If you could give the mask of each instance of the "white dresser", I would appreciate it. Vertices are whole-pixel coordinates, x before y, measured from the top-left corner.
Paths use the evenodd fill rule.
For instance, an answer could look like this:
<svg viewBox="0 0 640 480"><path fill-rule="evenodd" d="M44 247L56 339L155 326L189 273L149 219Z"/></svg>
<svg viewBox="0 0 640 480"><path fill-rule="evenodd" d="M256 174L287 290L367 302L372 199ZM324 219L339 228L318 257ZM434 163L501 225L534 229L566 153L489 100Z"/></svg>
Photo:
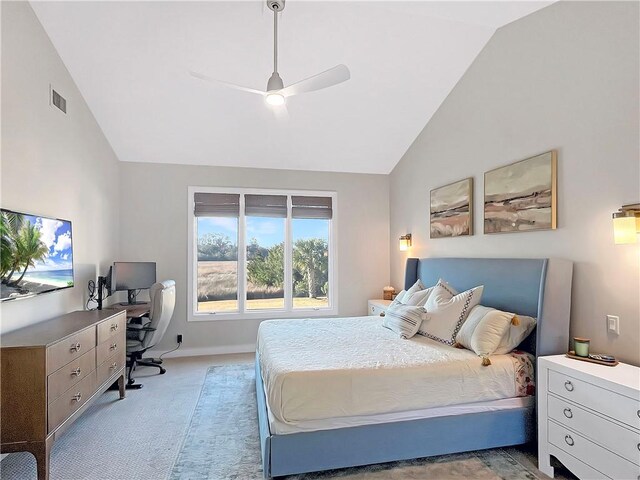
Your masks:
<svg viewBox="0 0 640 480"><path fill-rule="evenodd" d="M538 442L539 470L553 478L554 471L550 464L551 454L580 479L601 479L640 480L640 368L621 363L614 367L606 366L570 359L563 355L538 358Z"/></svg>
<svg viewBox="0 0 640 480"><path fill-rule="evenodd" d="M384 316L385 309L393 302L390 300L377 299L368 300L368 315L379 316Z"/></svg>

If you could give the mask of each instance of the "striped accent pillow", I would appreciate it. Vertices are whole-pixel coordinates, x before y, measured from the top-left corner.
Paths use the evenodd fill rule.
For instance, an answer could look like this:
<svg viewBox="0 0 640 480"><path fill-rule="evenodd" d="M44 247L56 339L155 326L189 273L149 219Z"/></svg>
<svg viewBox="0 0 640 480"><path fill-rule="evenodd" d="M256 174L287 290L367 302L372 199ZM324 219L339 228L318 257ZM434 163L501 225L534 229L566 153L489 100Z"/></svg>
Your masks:
<svg viewBox="0 0 640 480"><path fill-rule="evenodd" d="M404 305L399 304L391 304L387 309L383 318L383 326L400 335L401 338L412 338L418 331L422 322L426 315L426 311L424 307Z"/></svg>

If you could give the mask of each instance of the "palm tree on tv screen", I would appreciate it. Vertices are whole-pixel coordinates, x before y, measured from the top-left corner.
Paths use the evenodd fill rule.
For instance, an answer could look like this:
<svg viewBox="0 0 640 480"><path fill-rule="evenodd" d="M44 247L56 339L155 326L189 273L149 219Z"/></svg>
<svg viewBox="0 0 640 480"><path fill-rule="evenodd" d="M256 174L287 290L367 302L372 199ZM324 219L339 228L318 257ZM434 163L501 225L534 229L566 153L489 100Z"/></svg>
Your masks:
<svg viewBox="0 0 640 480"><path fill-rule="evenodd" d="M49 249L41 239L40 230L29 222L26 222L21 229L16 246L17 255L20 259L20 263L24 268L21 275L12 285L18 285L23 278L29 267L34 267L36 261L47 259Z"/></svg>
<svg viewBox="0 0 640 480"><path fill-rule="evenodd" d="M19 242L20 233L25 223L23 216L12 212L3 212L2 217L2 272L3 274L2 281L8 283L17 269L18 271L22 263L17 251L17 245ZM9 271L8 275L5 274Z"/></svg>

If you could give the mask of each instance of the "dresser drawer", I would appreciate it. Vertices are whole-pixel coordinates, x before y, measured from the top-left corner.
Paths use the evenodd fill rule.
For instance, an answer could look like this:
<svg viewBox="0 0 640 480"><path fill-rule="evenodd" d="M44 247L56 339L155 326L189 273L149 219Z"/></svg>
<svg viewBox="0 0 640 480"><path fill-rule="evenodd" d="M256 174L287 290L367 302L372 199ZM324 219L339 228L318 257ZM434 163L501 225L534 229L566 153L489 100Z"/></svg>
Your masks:
<svg viewBox="0 0 640 480"><path fill-rule="evenodd" d="M619 425L559 398L548 395L548 416L562 425L566 426L590 439L609 450L613 451L635 464L640 465L640 432L635 432Z"/></svg>
<svg viewBox="0 0 640 480"><path fill-rule="evenodd" d="M549 369L548 376L548 390L559 396L613 418L634 428L640 429L640 403L637 399L633 399L569 376Z"/></svg>
<svg viewBox="0 0 640 480"><path fill-rule="evenodd" d="M380 306L375 304L369 303L369 308L368 315L373 316L384 316L385 309Z"/></svg>
<svg viewBox="0 0 640 480"><path fill-rule="evenodd" d="M83 354L78 358L69 363L47 377L47 399L49 404L58 398L62 394L89 374L94 371L96 367L95 354L95 349L91 349Z"/></svg>
<svg viewBox="0 0 640 480"><path fill-rule="evenodd" d="M115 354L125 350L126 348L124 335L119 335L108 338L107 341L100 343L96 349L97 351L96 357L97 359L96 364L100 365Z"/></svg>
<svg viewBox="0 0 640 480"><path fill-rule="evenodd" d="M126 330L126 315L123 313L100 323L97 326L97 342L98 344L102 343L106 341L111 337L120 333Z"/></svg>
<svg viewBox="0 0 640 480"><path fill-rule="evenodd" d="M125 356L123 352L113 356L105 361L105 362L98 366L97 373L97 385L99 386L105 383L108 379L112 377L118 372L125 366Z"/></svg>
<svg viewBox="0 0 640 480"><path fill-rule="evenodd" d="M47 350L47 374L51 374L70 362L78 358L86 352L96 347L96 330L93 325L92 327L81 331L57 343L50 346Z"/></svg>
<svg viewBox="0 0 640 480"><path fill-rule="evenodd" d="M565 427L558 424L553 421L548 421L548 441L561 450L578 459L580 459L585 463L598 471L603 472L615 479L637 479L640 474L640 467L628 461L604 448L597 445L586 438Z"/></svg>
<svg viewBox="0 0 640 480"><path fill-rule="evenodd" d="M95 391L96 385L96 371L94 370L78 383L65 392L55 401L48 406L48 431L52 432L87 401Z"/></svg>

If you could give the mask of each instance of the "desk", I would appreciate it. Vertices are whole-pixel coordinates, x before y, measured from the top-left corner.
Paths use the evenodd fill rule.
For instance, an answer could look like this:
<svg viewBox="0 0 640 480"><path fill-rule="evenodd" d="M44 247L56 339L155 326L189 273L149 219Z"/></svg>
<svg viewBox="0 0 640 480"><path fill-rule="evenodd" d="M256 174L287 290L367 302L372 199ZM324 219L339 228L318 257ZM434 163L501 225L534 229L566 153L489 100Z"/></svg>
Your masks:
<svg viewBox="0 0 640 480"><path fill-rule="evenodd" d="M123 305L117 304L102 308L104 310L116 312L126 311L127 318L140 318L149 315L150 311L150 305L149 301L144 303L137 304L131 305Z"/></svg>

